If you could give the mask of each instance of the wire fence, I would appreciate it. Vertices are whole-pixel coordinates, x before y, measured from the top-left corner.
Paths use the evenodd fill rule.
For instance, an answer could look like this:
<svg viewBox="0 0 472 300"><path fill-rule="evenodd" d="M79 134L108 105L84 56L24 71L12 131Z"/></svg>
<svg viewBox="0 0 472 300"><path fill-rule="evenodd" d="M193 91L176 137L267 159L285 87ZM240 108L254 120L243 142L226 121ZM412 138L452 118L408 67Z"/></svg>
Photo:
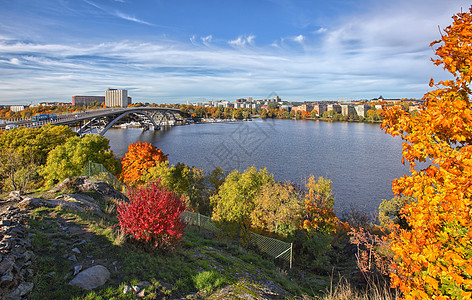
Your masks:
<svg viewBox="0 0 472 300"><path fill-rule="evenodd" d="M292 268L293 252L293 243L289 243L279 240L250 232L249 238L249 242L256 246L261 252L265 253L275 259L281 259L289 263L290 268ZM101 164L89 162L84 168L83 175L95 178L103 181L107 183L117 190L126 193L126 185L121 182ZM189 225L194 225L218 233L223 231L212 221L210 217L189 211L184 211L181 215L182 220Z"/></svg>
<svg viewBox="0 0 472 300"><path fill-rule="evenodd" d="M85 165L82 175L92 177L105 182L112 186L116 190L121 192L125 194L126 192L126 185L120 181L101 164L92 162L89 161L87 165Z"/></svg>
<svg viewBox="0 0 472 300"><path fill-rule="evenodd" d="M288 262L291 268L292 267L293 251L293 243L289 243L279 240L254 233L250 232L249 238L249 242L254 245L262 252L270 256L274 259L280 259L284 260ZM181 214L181 216L184 222L190 225L198 226L214 232L221 232L222 230L212 221L210 217L197 213L185 211Z"/></svg>

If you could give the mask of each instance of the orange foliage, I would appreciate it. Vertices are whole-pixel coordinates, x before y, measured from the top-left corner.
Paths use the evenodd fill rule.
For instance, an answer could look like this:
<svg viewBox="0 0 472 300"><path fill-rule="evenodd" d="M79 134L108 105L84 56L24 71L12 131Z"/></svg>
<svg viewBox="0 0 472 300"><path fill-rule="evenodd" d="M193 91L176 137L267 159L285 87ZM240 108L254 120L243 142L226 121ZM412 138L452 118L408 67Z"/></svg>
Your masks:
<svg viewBox="0 0 472 300"><path fill-rule="evenodd" d="M151 144L144 142L140 142L134 143L129 145L128 151L125 156L122 160L122 171L119 177L127 184L134 186L138 186L144 183L141 178L143 172L157 165L161 162L167 160L167 155L164 155L162 151L156 147Z"/></svg>
<svg viewBox="0 0 472 300"><path fill-rule="evenodd" d="M392 135L399 135L407 142L403 142L403 157L409 162L411 175L395 180L392 185L394 193L415 197L417 201L405 205L402 212L412 230L395 228L390 236L395 257L392 274L393 286L399 287L406 299L471 299L472 293L472 128L472 111L469 97L472 74L471 62L472 54L472 8L467 12L455 15L453 25L446 28L440 41L433 42L431 46L440 45L436 50L437 58L432 60L436 65L440 65L454 76L454 80L438 82L435 90L424 95L425 105L416 115L410 115L399 107L386 110L383 128ZM423 170L417 171L412 168L419 162L430 161L434 164ZM430 79L430 86L434 86L434 80Z"/></svg>
<svg viewBox="0 0 472 300"><path fill-rule="evenodd" d="M316 181L314 176L310 176L306 185L308 192L305 197L305 214L302 221L301 227L309 232L319 232L330 233L336 231L339 221L333 210L334 199L331 193L331 181L320 177Z"/></svg>

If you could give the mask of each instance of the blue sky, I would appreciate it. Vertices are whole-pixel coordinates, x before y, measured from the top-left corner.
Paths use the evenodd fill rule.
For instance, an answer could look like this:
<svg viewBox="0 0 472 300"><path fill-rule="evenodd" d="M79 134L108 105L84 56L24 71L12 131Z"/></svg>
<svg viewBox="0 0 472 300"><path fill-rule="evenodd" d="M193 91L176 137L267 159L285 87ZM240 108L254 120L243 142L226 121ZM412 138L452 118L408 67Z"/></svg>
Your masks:
<svg viewBox="0 0 472 300"><path fill-rule="evenodd" d="M24 104L45 101L71 101L72 95L103 95L107 88L127 89L134 102L181 103L215 99L233 100L242 97L264 98L275 93L284 100L295 101L370 99L381 95L387 98L411 97L420 99L427 90L429 78L442 79L447 75L429 61L434 54L429 44L440 37L438 26L444 28L452 23L451 15L471 7L471 1L453 0L299 0L245 0L237 1L215 0L14 0L0 0L0 104Z"/></svg>

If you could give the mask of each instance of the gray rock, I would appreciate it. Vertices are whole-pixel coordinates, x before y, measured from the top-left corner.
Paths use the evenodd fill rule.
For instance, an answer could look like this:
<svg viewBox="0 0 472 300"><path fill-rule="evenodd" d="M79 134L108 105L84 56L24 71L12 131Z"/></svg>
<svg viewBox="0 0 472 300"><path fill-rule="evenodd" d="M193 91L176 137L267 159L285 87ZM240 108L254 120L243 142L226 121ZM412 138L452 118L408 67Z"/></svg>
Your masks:
<svg viewBox="0 0 472 300"><path fill-rule="evenodd" d="M75 255L72 255L70 256L66 259L73 261L73 262L77 262L77 259Z"/></svg>
<svg viewBox="0 0 472 300"><path fill-rule="evenodd" d="M24 296L30 293L32 290L34 286L35 285L31 282L23 282L6 298L7 300L20 299Z"/></svg>
<svg viewBox="0 0 472 300"><path fill-rule="evenodd" d="M107 268L101 265L97 265L87 269L81 272L73 279L69 283L69 284L77 286L83 289L88 290L96 288L106 283L110 276L110 273Z"/></svg>
<svg viewBox="0 0 472 300"><path fill-rule="evenodd" d="M73 276L77 275L82 269L82 265L78 265L74 267L74 271Z"/></svg>
<svg viewBox="0 0 472 300"><path fill-rule="evenodd" d="M74 252L80 254L81 253L79 249L76 247L71 250Z"/></svg>

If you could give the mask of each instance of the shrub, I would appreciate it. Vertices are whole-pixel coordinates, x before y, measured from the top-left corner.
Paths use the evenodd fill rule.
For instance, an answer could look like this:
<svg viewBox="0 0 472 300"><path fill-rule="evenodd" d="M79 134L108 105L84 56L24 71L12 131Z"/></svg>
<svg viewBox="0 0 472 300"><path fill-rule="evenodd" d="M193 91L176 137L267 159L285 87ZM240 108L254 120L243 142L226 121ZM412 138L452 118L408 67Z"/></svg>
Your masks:
<svg viewBox="0 0 472 300"><path fill-rule="evenodd" d="M177 241L182 237L185 225L179 216L185 209L185 204L176 194L168 189L158 181L141 188L130 189L129 195L130 203L122 202L117 209L119 222L122 232L128 233L138 241L143 241L150 244L153 248L165 248L174 246Z"/></svg>

